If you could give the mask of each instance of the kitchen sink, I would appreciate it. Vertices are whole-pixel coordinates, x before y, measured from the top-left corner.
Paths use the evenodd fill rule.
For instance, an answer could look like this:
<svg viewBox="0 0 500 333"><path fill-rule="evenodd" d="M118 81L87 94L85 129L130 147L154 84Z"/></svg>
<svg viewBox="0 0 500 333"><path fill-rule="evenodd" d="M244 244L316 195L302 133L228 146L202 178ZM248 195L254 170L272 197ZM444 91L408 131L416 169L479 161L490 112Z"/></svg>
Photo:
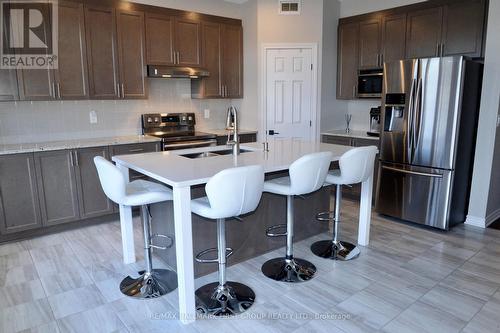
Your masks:
<svg viewBox="0 0 500 333"><path fill-rule="evenodd" d="M231 155L232 153L232 149L226 149L222 150L196 153L185 154L179 155L181 156L192 159L204 158L217 156L226 155ZM251 150L240 149L240 153L244 153L251 152Z"/></svg>

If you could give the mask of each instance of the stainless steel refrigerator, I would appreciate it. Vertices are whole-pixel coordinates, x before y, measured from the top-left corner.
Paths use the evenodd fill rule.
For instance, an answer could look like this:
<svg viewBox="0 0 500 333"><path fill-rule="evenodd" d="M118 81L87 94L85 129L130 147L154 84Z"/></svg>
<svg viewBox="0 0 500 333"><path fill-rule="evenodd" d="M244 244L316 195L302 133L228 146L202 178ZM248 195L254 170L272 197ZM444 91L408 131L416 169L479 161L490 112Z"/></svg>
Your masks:
<svg viewBox="0 0 500 333"><path fill-rule="evenodd" d="M435 58L404 60L384 64L384 79L382 101L382 121L379 178L377 192L376 209L379 213L397 218L446 230L452 225L464 222L467 212L472 171L483 67L480 63L460 57Z"/></svg>

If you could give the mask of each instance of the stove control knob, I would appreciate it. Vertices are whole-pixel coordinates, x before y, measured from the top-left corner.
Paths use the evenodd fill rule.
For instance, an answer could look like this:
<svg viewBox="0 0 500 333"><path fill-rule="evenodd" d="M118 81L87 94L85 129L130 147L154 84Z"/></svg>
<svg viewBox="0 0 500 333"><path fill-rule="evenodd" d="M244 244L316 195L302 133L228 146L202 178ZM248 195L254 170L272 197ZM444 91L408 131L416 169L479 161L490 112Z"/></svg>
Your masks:
<svg viewBox="0 0 500 333"><path fill-rule="evenodd" d="M154 120L155 123L158 123L159 122L159 118L157 117L155 117Z"/></svg>
<svg viewBox="0 0 500 333"><path fill-rule="evenodd" d="M151 117L147 117L147 123L152 123L153 121Z"/></svg>
<svg viewBox="0 0 500 333"><path fill-rule="evenodd" d="M190 115L188 118L188 121L192 121L193 119L192 115L191 117Z"/></svg>

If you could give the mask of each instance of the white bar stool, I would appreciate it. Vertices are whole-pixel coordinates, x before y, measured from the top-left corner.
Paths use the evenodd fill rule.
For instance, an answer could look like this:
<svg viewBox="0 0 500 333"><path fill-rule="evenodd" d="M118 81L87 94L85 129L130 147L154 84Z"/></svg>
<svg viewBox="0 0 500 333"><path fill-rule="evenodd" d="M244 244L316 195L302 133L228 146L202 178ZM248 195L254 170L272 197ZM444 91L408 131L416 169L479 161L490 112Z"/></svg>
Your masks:
<svg viewBox="0 0 500 333"><path fill-rule="evenodd" d="M144 236L144 257L146 264L146 270L139 272L140 276L136 279L129 276L123 279L120 284L120 289L122 293L128 296L139 298L154 298L162 296L176 289L177 287L177 274L171 270L163 269L152 269L151 248L162 249L167 249L173 245L173 238L162 235L155 235L152 237L158 237L169 238L171 242L170 246L162 247L151 244L150 221L149 209L146 205L165 201L172 200L172 191L168 188L164 186L153 182L142 180L137 180L127 183L119 169L113 164L100 156L95 156L94 160L103 190L109 199L118 204L128 206L141 206L141 215L143 224Z"/></svg>
<svg viewBox="0 0 500 333"><path fill-rule="evenodd" d="M271 237L287 236L286 251L286 256L272 259L264 263L261 269L264 275L277 281L290 282L292 283L306 281L312 278L316 271L316 267L308 261L302 259L294 258L293 254L294 220L294 209L293 202L294 196L308 194L320 189L323 185L333 156L331 152L321 152L303 156L294 162L289 169L289 177L285 177L269 180L264 183L264 192L287 196L287 225L277 225L270 227L266 230L266 234ZM273 230L282 229L286 226L286 232L282 233L274 233Z"/></svg>
<svg viewBox="0 0 500 333"><path fill-rule="evenodd" d="M320 257L329 259L345 261L353 259L359 256L360 252L359 248L351 243L338 240L338 226L340 222L340 209L342 189L342 185L349 185L363 182L373 174L375 158L377 151L377 147L373 146L355 148L343 154L339 161L340 169L329 172L326 178L325 186L336 185L336 196L334 218L331 212L322 212L317 215L317 219L321 221L333 221L334 225L334 232L332 240L319 241L312 244L311 249L314 254Z"/></svg>
<svg viewBox="0 0 500 333"><path fill-rule="evenodd" d="M262 166L254 166L233 168L221 171L211 178L204 188L208 196L191 200L191 208L192 212L205 218L217 220L217 239L218 247L202 251L196 257L196 261L204 263L218 263L218 282L211 283L203 286L196 290L196 308L199 313L217 316L227 316L242 313L253 305L255 298L255 294L251 288L243 284L226 280L226 258L234 252L231 248L226 248L225 219L249 213L256 209L260 201L262 193L264 180L264 170ZM218 251L218 259L202 259L205 254Z"/></svg>

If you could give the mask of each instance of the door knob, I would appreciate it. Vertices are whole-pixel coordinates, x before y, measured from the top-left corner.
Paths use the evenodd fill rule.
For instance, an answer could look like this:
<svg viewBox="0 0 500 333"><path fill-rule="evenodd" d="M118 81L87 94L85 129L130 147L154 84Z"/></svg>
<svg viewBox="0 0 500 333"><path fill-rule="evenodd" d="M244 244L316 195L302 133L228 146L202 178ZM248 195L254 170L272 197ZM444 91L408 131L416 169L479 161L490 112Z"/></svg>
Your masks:
<svg viewBox="0 0 500 333"><path fill-rule="evenodd" d="M275 132L275 130L269 130L268 133L270 135L277 135L281 133Z"/></svg>

